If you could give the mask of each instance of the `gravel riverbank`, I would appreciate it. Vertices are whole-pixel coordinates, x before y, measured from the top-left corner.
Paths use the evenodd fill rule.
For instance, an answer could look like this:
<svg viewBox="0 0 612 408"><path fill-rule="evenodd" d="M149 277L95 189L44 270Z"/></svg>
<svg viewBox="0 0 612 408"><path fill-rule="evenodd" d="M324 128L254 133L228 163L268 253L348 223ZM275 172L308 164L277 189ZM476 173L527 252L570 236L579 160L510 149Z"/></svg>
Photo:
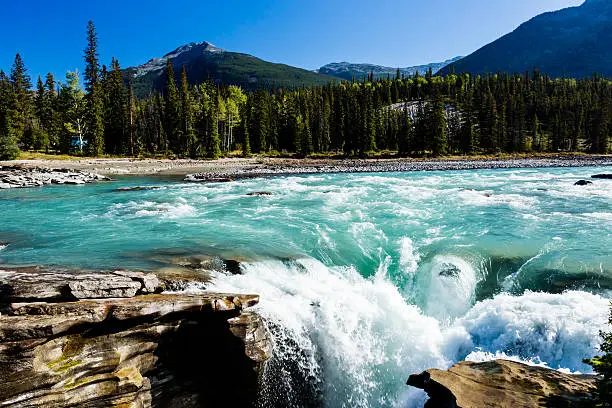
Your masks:
<svg viewBox="0 0 612 408"><path fill-rule="evenodd" d="M119 175L154 175L175 176L194 181L202 181L218 179L233 179L292 174L342 173L355 172L393 172L516 168L561 167L612 166L612 156L561 155L506 158L478 158L428 159L301 159L279 158L237 158L213 160L198 160L182 159L178 160L138 159L93 159L71 160L29 160L9 162L0 162L0 166L18 165L24 168L67 169L104 175L111 177Z"/></svg>

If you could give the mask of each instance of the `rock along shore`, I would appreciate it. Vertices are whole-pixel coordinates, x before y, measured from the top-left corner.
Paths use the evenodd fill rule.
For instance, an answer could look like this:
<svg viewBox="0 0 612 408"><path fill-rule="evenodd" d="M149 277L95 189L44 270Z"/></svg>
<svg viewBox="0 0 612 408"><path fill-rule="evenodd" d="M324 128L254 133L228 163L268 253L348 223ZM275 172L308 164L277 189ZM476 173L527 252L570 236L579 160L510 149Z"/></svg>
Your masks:
<svg viewBox="0 0 612 408"><path fill-rule="evenodd" d="M0 407L123 407L143 408L163 406L197 407L206 406L252 406L256 401L262 364L271 356L272 346L263 321L257 314L247 309L259 302L257 295L165 293L163 282L153 274L126 271L78 272L44 268L12 268L0 267Z"/></svg>
<svg viewBox="0 0 612 408"><path fill-rule="evenodd" d="M301 174L361 172L392 172L415 171L455 170L502 168L571 167L596 166L612 166L612 155L605 156L585 155L533 155L535 156L489 157L480 158L466 157L457 157L441 159L386 158L356 159L307 158L303 159L268 157L236 158L227 158L215 160L169 159L124 159L95 158L64 160L27 160L8 162L0 162L0 166L12 166L17 165L30 168L67 168L109 176L122 175L152 175L173 176L198 175L194 179L210 178L215 179L232 179L292 174Z"/></svg>
<svg viewBox="0 0 612 408"><path fill-rule="evenodd" d="M287 175L297 175L331 173L353 173L439 171L491 169L542 168L565 167L612 166L612 156L560 156L556 157L485 159L472 159L468 158L440 160L392 159L348 159L344 160L282 159L268 159L255 164L234 166L228 165L211 168L201 172L189 174L183 180L191 182L227 182L235 179Z"/></svg>
<svg viewBox="0 0 612 408"><path fill-rule="evenodd" d="M425 390L430 398L424 408L521 408L568 407L583 408L595 406L594 393L598 377L591 375L579 375L565 374L548 368L534 367L511 361L499 360L482 363L464 362L456 364L447 371L437 370L428 370L420 374L411 375L407 384Z"/></svg>
<svg viewBox="0 0 612 408"><path fill-rule="evenodd" d="M2 166L0 169L0 189L38 187L55 184L60 185L64 184L77 185L92 183L102 181L110 181L110 178L97 174L82 171L65 169L51 169L36 167L10 166Z"/></svg>

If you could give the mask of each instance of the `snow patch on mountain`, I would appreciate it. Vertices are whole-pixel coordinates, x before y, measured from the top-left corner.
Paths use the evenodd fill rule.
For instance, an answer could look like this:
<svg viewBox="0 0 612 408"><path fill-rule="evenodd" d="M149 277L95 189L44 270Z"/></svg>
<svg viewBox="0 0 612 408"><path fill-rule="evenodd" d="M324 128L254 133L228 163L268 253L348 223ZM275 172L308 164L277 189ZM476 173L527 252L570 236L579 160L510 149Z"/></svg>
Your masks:
<svg viewBox="0 0 612 408"><path fill-rule="evenodd" d="M137 67L133 77L137 78L148 74L152 72L156 72L161 73L165 69L167 60L173 60L186 53L199 53L203 54L208 53L220 53L225 51L208 42L193 42L182 46L160 58L154 58L142 65Z"/></svg>

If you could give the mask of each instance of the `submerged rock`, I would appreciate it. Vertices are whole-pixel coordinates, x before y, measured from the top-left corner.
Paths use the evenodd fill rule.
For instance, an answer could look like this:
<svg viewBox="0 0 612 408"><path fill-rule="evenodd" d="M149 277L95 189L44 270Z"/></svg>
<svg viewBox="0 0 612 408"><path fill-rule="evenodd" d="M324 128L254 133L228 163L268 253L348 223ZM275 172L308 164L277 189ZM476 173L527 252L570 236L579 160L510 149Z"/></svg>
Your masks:
<svg viewBox="0 0 612 408"><path fill-rule="evenodd" d="M94 294L105 296L110 293L126 294L126 288L138 287L139 294L160 290L156 276L137 272L97 272L80 281L64 271L56 272L46 269L41 274L41 283L23 277L36 271L32 270L13 271L10 280L4 275L4 284L14 289L14 294L0 298L0 406L49 408L71 406L104 407L140 407L165 406L197 407L204 406L254 406L262 364L271 356L272 346L263 321L257 314L246 310L259 302L259 296L210 293L194 294L168 293L139 295L121 298L102 298L66 301L57 297L61 287L71 289L71 283L79 282L79 291L91 287ZM42 282L47 282L49 289L44 291ZM94 284L95 279L107 281Z"/></svg>
<svg viewBox="0 0 612 408"><path fill-rule="evenodd" d="M246 195L248 196L271 196L273 195L272 192L262 191L258 192L251 192Z"/></svg>
<svg viewBox="0 0 612 408"><path fill-rule="evenodd" d="M141 191L148 191L162 189L162 187L156 186L138 186L136 187L128 187L118 188L114 190L117 192L122 192Z"/></svg>
<svg viewBox="0 0 612 408"><path fill-rule="evenodd" d="M580 180L573 185L578 186L585 186L593 184L592 182L585 180Z"/></svg>
<svg viewBox="0 0 612 408"><path fill-rule="evenodd" d="M207 174L190 174L185 177L184 181L191 182L197 182L220 183L226 183L236 181L230 177L219 176Z"/></svg>
<svg viewBox="0 0 612 408"><path fill-rule="evenodd" d="M456 364L447 371L429 370L421 374L411 375L407 384L425 390L430 398L424 407L429 408L481 408L485 406L492 408L507 408L570 407L593 407L597 377L589 375L576 375L566 374L547 368L529 366L511 361L499 360L482 363L464 362Z"/></svg>
<svg viewBox="0 0 612 408"><path fill-rule="evenodd" d="M612 174L600 174L596 175L593 175L592 178L595 179L612 179Z"/></svg>

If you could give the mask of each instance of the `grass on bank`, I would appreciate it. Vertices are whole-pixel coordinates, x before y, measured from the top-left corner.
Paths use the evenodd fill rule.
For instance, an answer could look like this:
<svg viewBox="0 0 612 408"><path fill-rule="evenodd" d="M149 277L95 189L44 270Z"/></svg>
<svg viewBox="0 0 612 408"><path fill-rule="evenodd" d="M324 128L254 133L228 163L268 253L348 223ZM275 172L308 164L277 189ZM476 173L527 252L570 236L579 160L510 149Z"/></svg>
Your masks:
<svg viewBox="0 0 612 408"><path fill-rule="evenodd" d="M400 156L394 151L388 151L372 152L363 157L351 156L335 152L313 154L306 157L301 157L295 154L283 153L276 151L272 151L264 154L253 154L248 157L253 158L273 158L323 160L366 159L380 160L385 159L401 159L421 161L442 160L471 160L520 159L529 159L569 157L589 157L594 156L587 153L580 152L570 153L565 152L561 153L517 153L511 154L507 153L489 154L461 155L452 155L436 157L427 156L417 157L406 157ZM97 157L78 155L47 153L39 151L22 151L17 160L73 161L93 159L106 159L110 160L123 159L133 159L137 160L156 159L173 159L173 157L161 156L141 156L137 157L123 156L112 156L108 155ZM241 150L236 150L227 153L220 158L243 158ZM211 159L200 158L197 160L209 160ZM599 157L607 155L595 155Z"/></svg>

